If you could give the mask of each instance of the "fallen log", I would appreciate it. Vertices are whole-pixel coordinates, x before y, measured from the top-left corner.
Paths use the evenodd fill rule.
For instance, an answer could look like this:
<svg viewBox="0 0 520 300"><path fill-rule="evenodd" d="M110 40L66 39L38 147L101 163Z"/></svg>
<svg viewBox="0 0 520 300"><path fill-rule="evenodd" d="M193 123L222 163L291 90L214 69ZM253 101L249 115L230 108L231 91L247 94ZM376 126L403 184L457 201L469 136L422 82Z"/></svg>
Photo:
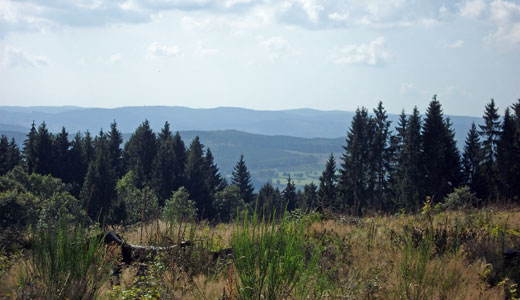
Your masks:
<svg viewBox="0 0 520 300"><path fill-rule="evenodd" d="M125 264L130 264L136 261L143 262L148 260L161 252L170 251L179 248L193 247L195 242L189 241L184 241L177 245L165 246L166 247L136 245L127 243L118 235L112 231L111 231L102 236L97 237L102 238L105 244L114 244L121 247L122 259ZM229 257L232 253L231 247L217 251L212 251L213 258L216 259L225 257Z"/></svg>

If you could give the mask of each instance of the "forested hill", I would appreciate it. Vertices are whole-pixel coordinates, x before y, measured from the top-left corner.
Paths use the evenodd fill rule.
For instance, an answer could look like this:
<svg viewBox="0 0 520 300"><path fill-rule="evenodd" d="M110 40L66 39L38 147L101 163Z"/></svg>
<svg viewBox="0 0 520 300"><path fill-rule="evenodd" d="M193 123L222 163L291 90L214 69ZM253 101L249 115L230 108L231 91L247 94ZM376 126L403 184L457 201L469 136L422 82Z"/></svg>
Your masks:
<svg viewBox="0 0 520 300"><path fill-rule="evenodd" d="M0 106L0 124L29 129L33 121L38 124L45 120L50 131L57 132L64 125L69 132L83 131L88 130L96 134L101 128L108 129L109 125L113 120L117 121L119 129L123 132L133 132L144 119L148 119L153 130L157 132L167 120L175 131L195 130L202 131L225 130L231 129L251 133L267 135L282 135L309 138L333 138L344 137L355 112L343 111L322 111L310 109L303 109L271 111L224 107L205 109L194 109L185 107L163 106L124 107L111 109L93 108L84 108L71 106L59 107L16 107ZM463 142L472 122L479 123L482 118L458 116L449 116L456 132L456 139L459 143ZM389 120L393 121L392 126L397 123L398 115L389 114ZM21 131L12 129L8 131Z"/></svg>
<svg viewBox="0 0 520 300"><path fill-rule="evenodd" d="M217 131L180 131L182 139L188 144L195 136L199 136L202 143L214 153L215 160L223 176L229 177L241 154L244 154L248 167L251 172L253 183L257 188L269 181L282 188L286 182L287 175L291 174L297 186L301 187L312 180L317 182L322 171L329 154L334 152L338 158L342 151L342 147L345 143L345 138L303 138L284 136L271 136L247 133L234 130L221 130ZM4 126L0 124L0 135L6 135L9 139L14 138L21 148L29 130L22 127ZM124 142L129 140L131 133L123 133Z"/></svg>

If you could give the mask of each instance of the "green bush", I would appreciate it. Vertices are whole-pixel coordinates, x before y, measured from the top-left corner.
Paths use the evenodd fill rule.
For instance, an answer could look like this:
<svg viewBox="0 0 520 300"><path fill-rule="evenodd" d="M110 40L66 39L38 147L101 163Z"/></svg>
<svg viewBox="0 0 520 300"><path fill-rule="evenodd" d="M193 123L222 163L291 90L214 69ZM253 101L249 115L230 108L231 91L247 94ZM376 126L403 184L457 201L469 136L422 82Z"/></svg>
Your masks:
<svg viewBox="0 0 520 300"><path fill-rule="evenodd" d="M236 226L232 236L233 256L233 261L238 274L237 287L240 299L285 299L291 297L306 299L311 293L312 281L314 280L318 269L318 260L323 249L309 242L304 234L305 222L289 220L285 214L278 225L273 219L270 223L260 220L255 213L251 218L245 212L241 221L238 217Z"/></svg>
<svg viewBox="0 0 520 300"><path fill-rule="evenodd" d="M165 201L165 206L164 206L162 215L164 220L165 220L171 224L176 223L191 222L195 219L197 214L197 210L196 205L194 201L190 199L190 195L184 187L180 187L177 191L173 192L171 197Z"/></svg>
<svg viewBox="0 0 520 300"><path fill-rule="evenodd" d="M478 205L481 200L477 198L475 194L469 191L469 189L465 186L459 188L455 188L454 192L451 193L446 196L443 203L436 204L436 209L444 211L445 210L452 210L462 208L470 208Z"/></svg>

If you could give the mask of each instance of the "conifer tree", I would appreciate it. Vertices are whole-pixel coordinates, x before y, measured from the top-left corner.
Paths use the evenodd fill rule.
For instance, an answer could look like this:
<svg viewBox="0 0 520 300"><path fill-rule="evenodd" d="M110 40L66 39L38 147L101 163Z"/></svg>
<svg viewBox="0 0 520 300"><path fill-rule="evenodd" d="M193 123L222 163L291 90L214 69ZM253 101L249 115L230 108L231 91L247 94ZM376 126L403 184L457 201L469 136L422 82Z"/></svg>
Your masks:
<svg viewBox="0 0 520 300"><path fill-rule="evenodd" d="M403 208L409 211L415 210L419 208L424 197L423 184L424 173L422 157L422 151L421 147L422 143L421 133L422 125L421 117L417 107L414 107L413 113L410 116L407 121L407 127L405 131L402 149L399 160L399 171L400 175L399 192L399 208Z"/></svg>
<svg viewBox="0 0 520 300"><path fill-rule="evenodd" d="M95 160L90 163L81 192L81 198L86 211L89 217L93 220L98 221L104 224L113 204L117 200L116 185L117 180L114 173L110 159L110 153L107 136L101 130L99 135L95 140Z"/></svg>
<svg viewBox="0 0 520 300"><path fill-rule="evenodd" d="M83 157L88 169L88 165L95 159L95 151L93 141L90 132L87 130L84 137L82 141L82 153Z"/></svg>
<svg viewBox="0 0 520 300"><path fill-rule="evenodd" d="M63 126L61 132L57 134L53 141L53 148L52 155L53 153L52 170L52 176L62 179L66 183L71 183L72 179L70 177L71 173L70 166L69 149L70 145L68 137L68 133Z"/></svg>
<svg viewBox="0 0 520 300"><path fill-rule="evenodd" d="M71 181L72 187L71 194L77 198L79 198L80 191L86 174L88 170L88 164L87 160L83 157L83 143L80 131L78 132L70 144L69 157L69 165L68 175Z"/></svg>
<svg viewBox="0 0 520 300"><path fill-rule="evenodd" d="M366 108L358 108L351 124L346 140L347 144L344 148L345 152L342 157L342 160L338 190L342 199L341 208L348 207L354 215L361 215L371 202L374 188L374 177L370 167L371 161L371 149L373 142L373 120L368 116L368 112Z"/></svg>
<svg viewBox="0 0 520 300"><path fill-rule="evenodd" d="M388 180L390 173L390 162L392 150L390 146L390 127L391 121L387 121L388 117L381 101L380 101L376 109L374 109L374 133L373 144L371 148L372 163L371 167L375 178L375 188L374 201L373 205L378 209L381 210L390 202Z"/></svg>
<svg viewBox="0 0 520 300"><path fill-rule="evenodd" d="M119 178L123 176L124 170L121 145L123 140L121 132L117 128L117 124L115 120L110 124L110 131L108 134L108 144L110 155L110 161L116 177Z"/></svg>
<svg viewBox="0 0 520 300"><path fill-rule="evenodd" d="M500 131L500 123L498 109L495 105L494 99L492 99L485 107L484 117L484 125L479 125L480 129L479 135L480 134L482 139L483 161L483 165L484 179L486 180L487 194L487 199L494 199L497 194L497 180L496 163L497 145L499 141Z"/></svg>
<svg viewBox="0 0 520 300"><path fill-rule="evenodd" d="M30 131L27 136L27 138L24 142L24 146L23 153L24 154L27 167L27 172L30 174L34 172L35 172L37 162L36 161L36 152L35 147L37 135L37 132L36 127L34 121L33 122Z"/></svg>
<svg viewBox="0 0 520 300"><path fill-rule="evenodd" d="M424 178L426 195L431 196L434 202L439 202L460 183L460 158L456 158L458 154L452 131L450 122L444 119L441 105L434 95L427 110L422 134L423 144L422 150L425 175Z"/></svg>
<svg viewBox="0 0 520 300"><path fill-rule="evenodd" d="M285 188L282 193L282 197L284 204L284 205L287 209L287 211L293 211L297 206L297 199L296 188L294 184L291 179L290 174L289 175L287 180L287 184Z"/></svg>
<svg viewBox="0 0 520 300"><path fill-rule="evenodd" d="M172 134L169 128L169 123L165 122L164 126L159 134L158 143L158 149L157 154L153 163L153 174L152 182L154 190L158 197L160 206L164 205L165 200L169 198L174 191L180 187L176 182L176 178L180 175L175 172L181 172L176 165L176 156L174 150L173 139Z"/></svg>
<svg viewBox="0 0 520 300"><path fill-rule="evenodd" d="M8 164L8 159L9 143L7 137L3 134L0 139L0 175L4 175L5 174L10 170Z"/></svg>
<svg viewBox="0 0 520 300"><path fill-rule="evenodd" d="M207 184L209 190L212 195L219 191L223 190L226 186L226 182L222 177L219 170L217 165L215 164L213 155L209 147L206 151L205 160L204 159L205 165L206 176Z"/></svg>
<svg viewBox="0 0 520 300"><path fill-rule="evenodd" d="M282 204L281 194L278 188L274 188L271 183L268 182L260 188L257 197L257 213L262 216L263 215L267 220L276 212L277 215L280 215L280 213L283 209Z"/></svg>
<svg viewBox="0 0 520 300"><path fill-rule="evenodd" d="M186 188L191 196L191 199L195 201L198 211L200 217L210 218L213 217L213 208L211 195L210 195L205 176L206 174L204 169L205 165L203 154L203 147L198 136L196 136L191 143L187 153L187 159L185 169Z"/></svg>
<svg viewBox="0 0 520 300"><path fill-rule="evenodd" d="M184 186L185 179L184 175L186 170L184 170L186 163L187 159L186 148L184 143L178 131L173 138L173 142L174 164L171 171L175 177L174 180L173 190L176 190L182 186Z"/></svg>
<svg viewBox="0 0 520 300"><path fill-rule="evenodd" d="M157 153L157 144L155 135L150 127L148 120L145 120L136 130L126 144L124 154L127 171L132 170L137 179L137 188L140 188L151 185L153 162Z"/></svg>
<svg viewBox="0 0 520 300"><path fill-rule="evenodd" d="M322 209L331 208L335 205L337 194L337 183L336 166L336 162L333 154L331 153L320 178L320 184L318 194L319 203L315 203Z"/></svg>
<svg viewBox="0 0 520 300"><path fill-rule="evenodd" d="M35 168L34 172L44 175L51 174L53 169L53 136L48 130L44 121L40 126L39 125L34 145L35 155L36 161Z"/></svg>
<svg viewBox="0 0 520 300"><path fill-rule="evenodd" d="M232 174L231 185L235 185L239 187L240 193L242 198L246 204L251 203L253 199L254 188L251 182L251 176L247 168L243 155L241 155L239 160L235 166Z"/></svg>
<svg viewBox="0 0 520 300"><path fill-rule="evenodd" d="M11 140L8 146L8 155L7 153L8 169L10 170L14 168L16 166L20 165L22 161L22 158L19 147L16 143L14 138L11 138Z"/></svg>
<svg viewBox="0 0 520 300"><path fill-rule="evenodd" d="M515 196L513 192L515 185L518 185L519 178L516 178L514 173L515 155L515 147L514 143L516 122L510 112L510 108L506 108L502 124L498 143L497 144L497 169L499 193L499 197L504 200L513 200Z"/></svg>
<svg viewBox="0 0 520 300"><path fill-rule="evenodd" d="M520 99L518 99L516 103L513 104L512 108L514 113L515 129L513 147L513 155L512 159L514 161L510 167L513 178L520 178ZM515 184L512 188L511 192L516 202L519 203L520 201L520 184Z"/></svg>
<svg viewBox="0 0 520 300"><path fill-rule="evenodd" d="M464 182L469 188L471 192L475 193L478 198L481 198L485 192L482 188L483 184L482 171L482 152L481 145L478 132L475 124L472 122L472 126L466 138L464 149L463 158L463 163L462 161L463 168Z"/></svg>
<svg viewBox="0 0 520 300"><path fill-rule="evenodd" d="M302 204L301 206L302 210L307 211L313 210L316 209L318 202L318 189L317 185L313 182L309 183L311 184L305 184L303 189L303 193L301 199Z"/></svg>

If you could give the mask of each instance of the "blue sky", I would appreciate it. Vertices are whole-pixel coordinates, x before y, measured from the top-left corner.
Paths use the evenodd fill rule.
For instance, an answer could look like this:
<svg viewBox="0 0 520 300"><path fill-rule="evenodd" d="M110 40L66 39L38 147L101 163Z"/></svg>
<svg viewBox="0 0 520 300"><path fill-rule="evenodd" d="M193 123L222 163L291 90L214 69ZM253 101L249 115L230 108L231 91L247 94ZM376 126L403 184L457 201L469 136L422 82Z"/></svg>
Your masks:
<svg viewBox="0 0 520 300"><path fill-rule="evenodd" d="M493 97L501 110L520 98L520 2L497 0L448 1L408 0L368 0L364 1L336 0L317 1L311 0L272 1L236 0L219 1L207 0L96 0L66 1L0 0L0 105L73 105L93 107L110 107L144 105L173 105L195 107L236 106L271 110L308 107L325 110L353 110L360 106L374 107L380 99L390 113L399 113L403 108L409 113L416 104L423 113L433 94L437 94L447 114L481 116L486 103Z"/></svg>

